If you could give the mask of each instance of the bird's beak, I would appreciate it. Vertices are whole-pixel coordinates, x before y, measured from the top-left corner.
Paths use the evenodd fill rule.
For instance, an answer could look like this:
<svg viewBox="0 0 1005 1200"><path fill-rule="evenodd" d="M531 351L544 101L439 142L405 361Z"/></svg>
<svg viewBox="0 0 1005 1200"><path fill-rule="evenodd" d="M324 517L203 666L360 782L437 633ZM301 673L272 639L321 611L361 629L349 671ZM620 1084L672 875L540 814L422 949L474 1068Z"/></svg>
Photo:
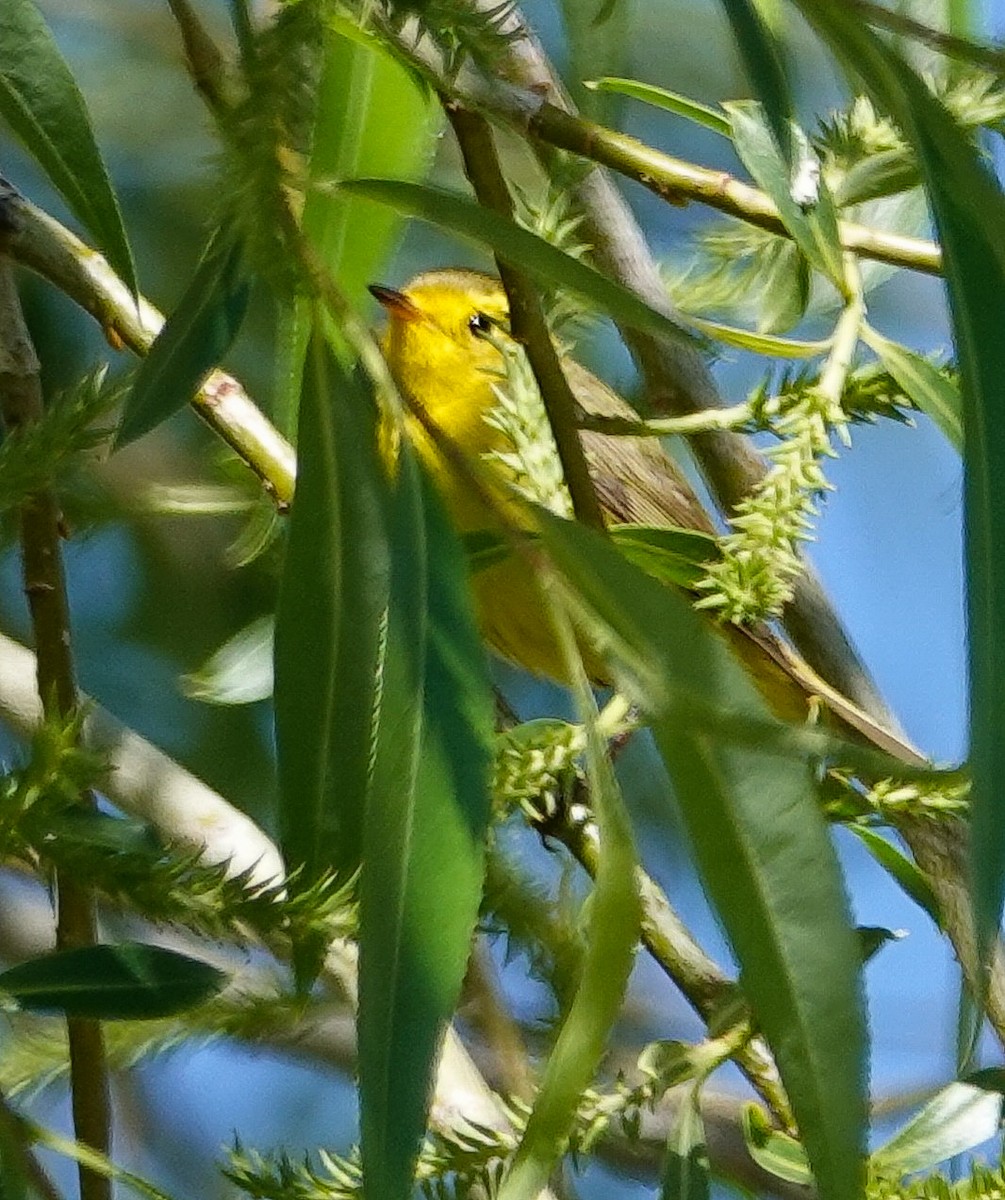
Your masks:
<svg viewBox="0 0 1005 1200"><path fill-rule="evenodd" d="M370 292L391 315L405 321L412 321L420 319L422 313L411 300L403 293L395 289L378 284L372 284L367 287Z"/></svg>

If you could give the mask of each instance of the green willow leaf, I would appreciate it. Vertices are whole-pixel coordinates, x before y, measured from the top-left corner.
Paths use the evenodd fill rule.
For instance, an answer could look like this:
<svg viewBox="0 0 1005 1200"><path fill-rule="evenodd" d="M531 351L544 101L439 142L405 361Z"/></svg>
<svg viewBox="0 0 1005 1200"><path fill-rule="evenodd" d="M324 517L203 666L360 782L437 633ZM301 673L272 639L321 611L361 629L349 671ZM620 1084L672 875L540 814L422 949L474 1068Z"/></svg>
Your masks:
<svg viewBox="0 0 1005 1200"><path fill-rule="evenodd" d="M843 294L844 288L843 256L834 205L826 186L821 179L816 202L804 209L792 196L792 173L782 157L760 106L751 102L733 102L723 105L729 116L736 152L759 187L768 194L777 207L783 223L811 265L827 276ZM797 141L805 142L804 136L797 132ZM806 145L802 153L811 153ZM801 149L797 144L796 157Z"/></svg>
<svg viewBox="0 0 1005 1200"><path fill-rule="evenodd" d="M588 88L620 94L677 114L705 127L724 137L730 137L730 123L719 111L670 90L633 80L616 77L603 77L585 84Z"/></svg>
<svg viewBox="0 0 1005 1200"><path fill-rule="evenodd" d="M865 1026L860 987L860 954L834 849L816 801L813 765L809 759L784 754L757 740L736 740L711 733L710 714L722 712L766 726L780 725L722 637L679 594L650 580L595 532L542 515L542 539L577 593L585 633L606 656L618 687L643 710L668 770L704 883L740 962L742 988L773 1051L814 1168L821 1195L834 1200L855 1200L860 1195L865 1124Z"/></svg>
<svg viewBox="0 0 1005 1200"><path fill-rule="evenodd" d="M251 287L241 268L241 246L222 227L213 234L188 288L161 330L140 367L126 400L114 441L115 450L139 438L182 409L188 403L206 375L220 361L233 342L244 318Z"/></svg>
<svg viewBox="0 0 1005 1200"><path fill-rule="evenodd" d="M762 107L777 147L784 161L791 167L793 160L792 129L793 109L782 46L769 27L762 19L753 0L722 0L738 47L746 74Z"/></svg>
<svg viewBox="0 0 1005 1200"><path fill-rule="evenodd" d="M915 864L902 853L888 840L871 828L857 823L852 823L848 827L859 838L876 860L890 875L907 895L926 912L937 928L942 927L937 899L928 881Z"/></svg>
<svg viewBox="0 0 1005 1200"><path fill-rule="evenodd" d="M654 579L686 588L693 587L707 572L709 562L718 557L718 547L714 537L699 532L670 527L624 524L611 527L610 536L628 560L638 566Z"/></svg>
<svg viewBox="0 0 1005 1200"><path fill-rule="evenodd" d="M326 345L315 339L309 352L300 409L297 489L292 506L275 630L275 711L279 788L279 829L283 855L290 869L299 869L306 888L330 869L347 878L358 869L362 853L364 808L371 766L373 716L377 695L389 571L383 510L385 484L376 450L376 412L372 398L358 376L348 376Z"/></svg>
<svg viewBox="0 0 1005 1200"><path fill-rule="evenodd" d="M0 113L95 239L111 266L135 295L138 291L134 264L118 203L93 133L85 102L34 0L6 0L0 7Z"/></svg>
<svg viewBox="0 0 1005 1200"><path fill-rule="evenodd" d="M978 947L985 961L998 933L1005 893L1005 742L1000 735L1005 722L1005 507L999 501L1001 480L1005 477L1005 424L999 419L1001 382L1005 375L1005 196L965 133L907 63L851 13L824 0L797 0L798 7L843 63L860 77L876 103L893 117L916 152L942 248L959 366L965 436L965 518L968 597L971 751L974 782L971 825L971 883ZM982 987L987 975L982 971L974 986Z"/></svg>
<svg viewBox="0 0 1005 1200"><path fill-rule="evenodd" d="M957 450L963 450L962 403L959 389L935 364L901 345L884 337L868 326L863 330L863 338L899 386L918 408L934 421Z"/></svg>
<svg viewBox="0 0 1005 1200"><path fill-rule="evenodd" d="M374 42L365 43L329 31L320 85L310 170L311 182L383 174L392 170L408 180L424 175L431 161L439 125L439 107L405 67ZM315 187L309 191L304 208L303 225L305 233L351 303L358 306L367 298L366 286L374 280L401 230L401 218L391 210L377 210L363 200L329 188Z"/></svg>
<svg viewBox="0 0 1005 1200"><path fill-rule="evenodd" d="M584 1092L590 1085L623 1002L639 932L641 909L637 886L637 859L632 830L607 748L598 730L596 705L564 606L553 593L554 583L546 577L542 588L574 687L578 714L586 733L586 764L589 793L599 834L598 864L589 905L587 944L575 997L551 1053L524 1135L500 1189L498 1200L533 1200L541 1194L564 1152Z"/></svg>
<svg viewBox="0 0 1005 1200"><path fill-rule="evenodd" d="M70 1016L106 1020L138 1020L163 1018L188 1009L220 991L228 979L225 973L207 963L159 946L128 942L117 945L100 945L56 952L26 961L0 974L0 991L21 1009L35 1012L58 1011Z"/></svg>
<svg viewBox="0 0 1005 1200"><path fill-rule="evenodd" d="M396 180L376 179L358 179L339 183L338 189L372 200L446 229L466 239L490 248L507 261L523 268L538 279L567 289L608 314L619 323L660 338L694 343L700 340L675 321L647 305L627 289L605 277L582 261L571 257L535 234L455 193Z"/></svg>
<svg viewBox="0 0 1005 1200"><path fill-rule="evenodd" d="M464 554L431 486L420 477L412 452L403 444L390 520L391 586L372 785L367 800L360 896L358 1039L363 1169L372 1200L403 1200L412 1195L415 1163L425 1126L437 1048L458 999L481 896L484 867L484 842L489 816L489 777L493 746L493 710L485 656L468 600Z"/></svg>
<svg viewBox="0 0 1005 1200"><path fill-rule="evenodd" d="M702 318L688 316L687 323L704 335L732 346L765 356L784 359L800 360L818 357L827 352L828 344L824 341L809 341L782 337L766 332L746 330ZM798 320L801 315L774 313L770 315L770 320ZM769 294L769 285L765 284L765 296ZM787 242L790 249L796 252L796 248Z"/></svg>
<svg viewBox="0 0 1005 1200"><path fill-rule="evenodd" d="M877 1172L897 1178L918 1171L927 1170L939 1163L971 1149L995 1136L999 1128L1002 1112L1002 1096L999 1092L962 1082L953 1082L939 1092L903 1127L887 1142L873 1153L871 1162Z"/></svg>

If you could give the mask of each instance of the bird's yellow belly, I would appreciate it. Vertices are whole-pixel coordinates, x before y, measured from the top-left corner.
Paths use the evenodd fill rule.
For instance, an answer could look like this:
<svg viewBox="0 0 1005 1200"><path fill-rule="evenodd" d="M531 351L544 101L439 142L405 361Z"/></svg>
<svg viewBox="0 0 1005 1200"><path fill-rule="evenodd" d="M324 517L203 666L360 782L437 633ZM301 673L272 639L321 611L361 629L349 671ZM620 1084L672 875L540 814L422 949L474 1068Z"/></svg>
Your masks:
<svg viewBox="0 0 1005 1200"><path fill-rule="evenodd" d="M535 674L568 684L571 674L563 657L541 589L534 577L532 564L516 551L509 557L475 572L471 580L477 619L485 640L498 655ZM603 683L606 673L602 660L580 641L580 650L588 676L596 683Z"/></svg>

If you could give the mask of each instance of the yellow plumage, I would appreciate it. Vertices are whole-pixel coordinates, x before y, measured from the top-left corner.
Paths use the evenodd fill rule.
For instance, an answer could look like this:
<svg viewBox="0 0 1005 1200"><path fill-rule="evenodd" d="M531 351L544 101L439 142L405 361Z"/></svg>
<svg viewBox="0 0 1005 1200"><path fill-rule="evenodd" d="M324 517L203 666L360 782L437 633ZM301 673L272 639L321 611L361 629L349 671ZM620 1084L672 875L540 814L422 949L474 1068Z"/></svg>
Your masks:
<svg viewBox="0 0 1005 1200"><path fill-rule="evenodd" d="M419 410L460 449L495 479L500 498L509 492L505 456L514 449L499 426L500 388L505 382L509 308L499 279L478 272L447 269L419 274L400 291L376 285L370 288L390 317L381 344L391 372L410 409ZM596 491L608 522L678 527L712 533L710 520L673 462L654 438L607 437L585 431L581 437ZM475 573L472 584L479 621L486 640L502 656L539 675L563 681L566 673L528 565L522 556L512 555ZM820 697L845 726L900 757L917 759L917 754L827 685L789 648L766 629L741 630L731 625L724 633L777 714L792 721L806 718L808 697ZM470 482L455 470L415 416L409 418L409 435L443 494L457 527L464 532L493 529L498 520ZM568 358L562 365L581 408L590 415L636 417L634 410L580 364ZM603 681L604 665L585 649L586 668L597 682Z"/></svg>

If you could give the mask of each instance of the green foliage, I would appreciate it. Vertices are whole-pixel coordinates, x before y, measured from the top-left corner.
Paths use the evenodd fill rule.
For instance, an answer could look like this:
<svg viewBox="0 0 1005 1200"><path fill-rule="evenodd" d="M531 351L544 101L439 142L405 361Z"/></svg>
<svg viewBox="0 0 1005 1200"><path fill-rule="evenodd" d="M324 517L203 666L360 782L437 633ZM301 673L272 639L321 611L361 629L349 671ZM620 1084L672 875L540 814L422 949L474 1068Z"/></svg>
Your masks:
<svg viewBox="0 0 1005 1200"><path fill-rule="evenodd" d="M268 960L269 986L205 1000L221 979L145 945L32 961L0 977L17 1002L92 1016L152 1018L145 1030L127 1021L110 1039L115 1067L213 1036L302 1049L355 977L324 963L335 939L358 939L361 1151L295 1161L236 1147L225 1173L245 1195L280 1200L335 1200L362 1195L365 1160L368 1200L403 1200L416 1181L428 1197L535 1195L566 1155L577 1164L609 1137L631 1140L671 1087L684 1088L668 1133L662 1195L708 1197L710 1171L699 1102L708 1077L733 1056L748 1070L752 1046L789 1090L799 1140L750 1115L746 1130L756 1162L785 1180L815 1184L823 1200L908 1196L974 1200L1003 1190L996 1170L951 1185L930 1169L998 1128L1000 1095L967 1082L945 1090L864 1166L866 1044L861 961L889 935L853 929L827 821L847 823L886 872L948 934L953 923L918 864L878 830L918 824L949 847L972 808L978 929L988 944L1001 908L1003 817L996 787L1002 719L1000 433L1005 206L979 155L983 130L1005 131L1005 86L988 70L952 67L923 80L849 8L805 0L799 5L867 89L806 136L792 124L777 33L758 4L727 4L756 97L716 108L638 81L601 80L602 89L654 102L726 136L762 195L720 187L742 219L709 229L669 290L685 313L735 313L747 329L678 321L652 292L644 300L599 264L641 261L616 209L597 215L590 154L613 142L659 193L662 156L612 130L584 125L583 157L522 141L550 91L518 73L534 49L515 4L430 0L345 4L292 0L260 24L244 0L232 2L236 50L216 51L194 8L173 12L218 140L210 249L139 372L119 430L124 444L173 413L234 341L253 282L276 336L274 412L299 436L298 493L288 522L244 487L209 493L203 483L162 488L160 512L255 511L231 560L247 561L288 524L274 648L280 797L276 815L289 876L262 885L253 867L238 874L147 822L79 806L82 794L116 790L115 766L80 748L81 719L41 725L28 760L0 777L0 854L41 879L71 878L116 916L175 927ZM511 555L513 530L466 531L464 548L408 444L398 403L357 310L408 216L521 265L545 290L551 330L566 339L588 305L704 371L696 349L756 354L763 381L717 425L766 435L769 473L731 512L728 535L624 525L603 539L573 524L546 411L523 353L507 347L492 426L508 444L483 457L546 512L525 545L540 571L577 690L578 720L515 721L492 739L490 686L465 578ZM923 411L967 457L975 763L973 806L965 772L904 771L823 731L785 725L715 628L680 591L703 586L703 606L738 624L786 616L827 480L824 467L855 421L908 420ZM647 1046L638 1079L604 1073L602 1051L632 1028L618 1019L639 933L634 838L644 819L624 803L611 759L637 726L649 726L680 810L660 800L644 818L670 846L685 826L705 888L740 966L739 983L709 972L733 1019L684 981L710 1036ZM135 286L121 219L76 86L31 0L17 0L0 21L0 110L131 288ZM444 1028L457 1011L468 951L477 924L546 995L528 1023L499 1006L520 1063L533 1047L534 1102L511 1100L490 1124L429 1098ZM955 324L954 364L927 357L866 323L866 288L844 224L889 217L881 202L926 185L944 253ZM113 398L98 370L0 448L0 512L28 511L45 488L62 492L108 435L100 426ZM434 150L437 91L448 103L472 99L502 127L503 168L519 199L517 220L506 221L447 188L419 184ZM275 582L264 561L238 634L189 682L190 694L227 704L268 697L270 616ZM571 42L567 83L578 91L635 18L627 4L563 5ZM14 1013L3 1079L25 1090L66 1074L66 1046L53 1025ZM102 271L73 250L110 341L129 326ZM587 644L623 693L598 715L577 654ZM577 872L574 826L598 854L593 885ZM559 851L557 883L544 883L534 834ZM811 318L831 325L817 341L774 336ZM675 368L668 391L694 389L694 380ZM258 335L263 320L252 306L245 334ZM198 75L198 45L216 67ZM792 1123L783 1097L772 1120Z"/></svg>
<svg viewBox="0 0 1005 1200"><path fill-rule="evenodd" d="M106 369L99 367L85 375L79 382L48 405L41 420L0 440L0 514L9 514L34 493L54 485L61 491L69 491L81 478L82 460L103 445L109 437L110 428L96 423L107 417L122 395L120 389L106 383Z"/></svg>

